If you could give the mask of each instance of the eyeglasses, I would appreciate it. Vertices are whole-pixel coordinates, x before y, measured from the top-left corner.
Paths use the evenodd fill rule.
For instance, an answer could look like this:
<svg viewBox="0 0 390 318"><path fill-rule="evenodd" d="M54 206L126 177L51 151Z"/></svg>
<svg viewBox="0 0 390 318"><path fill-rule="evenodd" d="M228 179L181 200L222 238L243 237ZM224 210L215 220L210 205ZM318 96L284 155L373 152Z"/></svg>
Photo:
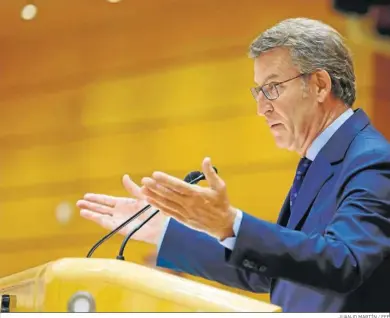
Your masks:
<svg viewBox="0 0 390 318"><path fill-rule="evenodd" d="M261 86L250 88L250 90L256 102L261 91L264 95L268 100L274 100L278 98L279 96L278 85L291 81L304 75L306 75L306 73L302 73L294 77L281 82L271 83Z"/></svg>

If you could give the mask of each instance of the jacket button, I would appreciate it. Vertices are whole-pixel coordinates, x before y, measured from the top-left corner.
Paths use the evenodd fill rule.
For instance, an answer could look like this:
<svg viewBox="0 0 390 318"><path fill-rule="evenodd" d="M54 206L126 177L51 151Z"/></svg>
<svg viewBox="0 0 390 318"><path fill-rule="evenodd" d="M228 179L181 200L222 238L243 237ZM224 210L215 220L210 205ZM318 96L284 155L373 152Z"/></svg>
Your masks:
<svg viewBox="0 0 390 318"><path fill-rule="evenodd" d="M245 259L244 259L242 263L243 266L247 268L251 268L252 266L251 267L251 262L249 260Z"/></svg>
<svg viewBox="0 0 390 318"><path fill-rule="evenodd" d="M261 272L265 272L267 269L267 267L263 265L261 266L260 266L258 270Z"/></svg>

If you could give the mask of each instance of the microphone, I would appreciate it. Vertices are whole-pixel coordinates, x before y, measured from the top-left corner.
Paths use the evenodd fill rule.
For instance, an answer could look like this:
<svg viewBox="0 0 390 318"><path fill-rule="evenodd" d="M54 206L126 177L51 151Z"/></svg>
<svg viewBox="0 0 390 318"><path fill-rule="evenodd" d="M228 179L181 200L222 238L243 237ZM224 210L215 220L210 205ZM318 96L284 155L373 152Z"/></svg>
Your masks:
<svg viewBox="0 0 390 318"><path fill-rule="evenodd" d="M198 171L193 171L191 172L185 176L184 181L188 183L195 182L193 181L200 177L200 180L204 180L205 178L202 172Z"/></svg>
<svg viewBox="0 0 390 318"><path fill-rule="evenodd" d="M116 228L102 238L96 243L92 247L89 251L86 257L91 258L95 250L103 243L126 226L132 221L140 216L147 210L152 206L149 204L147 205L125 221ZM158 209L152 214L143 222L136 228L128 234L122 244L123 248L121 248L120 252L116 259L123 259L124 261L123 252L128 240L152 218L160 211ZM184 180L189 183L197 183L202 180L206 180L204 174L199 171L195 171L188 173ZM217 174L217 168L213 167Z"/></svg>
<svg viewBox="0 0 390 318"><path fill-rule="evenodd" d="M160 212L158 209L156 211L152 213L149 217L142 222L134 229L129 233L128 234L122 242L119 252L116 258L116 259L121 260L125 260L124 255L124 251L127 244L131 237L137 232L145 225L156 215ZM205 175L202 172L198 171L193 171L186 175L184 179L185 182L192 184L197 184L198 182L206 179ZM218 173L217 167L213 167L214 171Z"/></svg>

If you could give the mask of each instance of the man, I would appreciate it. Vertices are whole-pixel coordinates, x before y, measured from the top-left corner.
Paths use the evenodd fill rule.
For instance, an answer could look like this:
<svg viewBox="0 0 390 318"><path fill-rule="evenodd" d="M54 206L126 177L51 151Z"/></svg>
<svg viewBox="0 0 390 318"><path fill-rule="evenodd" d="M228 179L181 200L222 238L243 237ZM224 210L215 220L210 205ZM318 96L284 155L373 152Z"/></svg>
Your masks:
<svg viewBox="0 0 390 318"><path fill-rule="evenodd" d="M355 78L351 56L340 35L332 28L318 21L299 18L283 21L261 34L250 46L250 54L254 61L254 74L257 87L251 90L258 105L258 114L264 117L279 147L295 151L302 157L290 191L283 205L276 225L256 218L233 206L229 201L224 181L213 171L210 159L206 158L202 165L209 187L187 184L179 179L160 172L142 180L143 187L139 188L126 175L123 180L125 186L138 200L129 200L88 193L78 204L83 216L109 228L121 222L121 212L127 217L143 206L145 200L164 212L137 235L139 239L159 245L157 265L200 276L232 286L256 292L270 292L272 302L287 312L390 312L390 297L387 292L390 284L390 145L371 124L363 111L351 109L355 99Z"/></svg>

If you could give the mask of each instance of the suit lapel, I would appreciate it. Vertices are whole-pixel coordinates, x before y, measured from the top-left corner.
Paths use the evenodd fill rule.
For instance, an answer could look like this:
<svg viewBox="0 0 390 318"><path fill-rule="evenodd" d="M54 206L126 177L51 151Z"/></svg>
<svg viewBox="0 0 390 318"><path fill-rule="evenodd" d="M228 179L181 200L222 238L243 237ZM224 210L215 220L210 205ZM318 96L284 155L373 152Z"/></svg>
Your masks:
<svg viewBox="0 0 390 318"><path fill-rule="evenodd" d="M285 200L281 209L281 211L278 218L277 223L278 224L285 227L287 224L288 220L290 216L290 204L289 206L290 198L289 200L290 196L291 190L290 190Z"/></svg>
<svg viewBox="0 0 390 318"><path fill-rule="evenodd" d="M333 175L333 171L331 166L324 156L318 156L313 162L310 167L307 173L303 182L297 198L291 212L291 216L288 222L287 227L293 229L295 229L308 210L311 204L312 203L322 187Z"/></svg>
<svg viewBox="0 0 390 318"><path fill-rule="evenodd" d="M333 169L331 163L342 161L349 146L358 133L360 131L369 124L369 120L364 111L358 109L335 133L321 150L311 165L306 175L293 208L291 212L291 216L288 222L287 227L291 229L295 229L305 215L324 184L333 176ZM280 219L284 219L284 215L281 215Z"/></svg>

